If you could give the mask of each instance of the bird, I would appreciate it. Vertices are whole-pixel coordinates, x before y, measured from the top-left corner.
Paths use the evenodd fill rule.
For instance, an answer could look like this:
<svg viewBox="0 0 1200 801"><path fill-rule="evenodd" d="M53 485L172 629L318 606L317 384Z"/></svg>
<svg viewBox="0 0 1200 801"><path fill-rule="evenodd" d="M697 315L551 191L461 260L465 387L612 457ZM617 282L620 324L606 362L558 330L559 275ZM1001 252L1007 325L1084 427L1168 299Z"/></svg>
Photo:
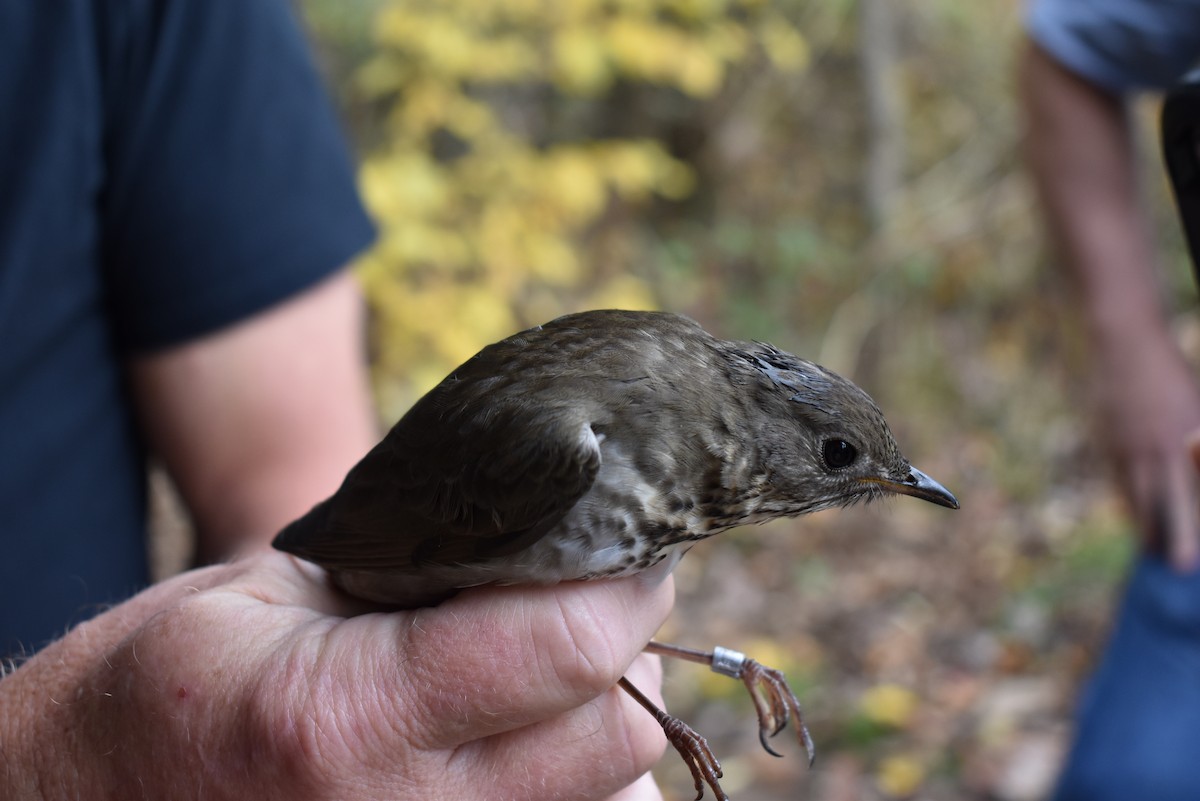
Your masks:
<svg viewBox="0 0 1200 801"><path fill-rule="evenodd" d="M363 600L409 609L436 604L463 589L486 584L549 584L671 569L695 543L734 527L859 503L898 493L957 510L956 496L904 458L879 407L864 390L833 372L767 343L718 340L689 317L665 312L595 310L565 315L483 348L417 401L347 475L337 492L277 534L274 547L324 567L338 588ZM755 703L763 746L792 719L811 763L814 752L798 703L782 674L728 648L704 652L652 641L647 650L708 663L715 671L743 679ZM652 703L624 678L619 684L654 715L691 770L699 800L706 784L722 800L720 764L699 734Z"/></svg>

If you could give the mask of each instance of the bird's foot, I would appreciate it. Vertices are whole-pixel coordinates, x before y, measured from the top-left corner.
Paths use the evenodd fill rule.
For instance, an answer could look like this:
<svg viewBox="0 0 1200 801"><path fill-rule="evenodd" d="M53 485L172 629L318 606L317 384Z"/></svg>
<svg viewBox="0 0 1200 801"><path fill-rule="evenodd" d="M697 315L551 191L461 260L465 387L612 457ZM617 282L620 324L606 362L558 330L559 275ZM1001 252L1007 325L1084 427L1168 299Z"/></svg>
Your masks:
<svg viewBox="0 0 1200 801"><path fill-rule="evenodd" d="M792 720L800 743L807 753L810 768L815 760L815 746L805 723L799 700L786 681L785 675L779 670L766 667L755 660L747 658L742 654L717 647L714 651L713 670L741 679L751 696L755 707L759 723L759 738L763 748L774 756L783 756L768 744L768 739L778 734ZM718 658L723 656L725 664L736 665L736 673L718 668Z"/></svg>
<svg viewBox="0 0 1200 801"><path fill-rule="evenodd" d="M705 783L712 789L717 801L731 801L720 785L719 780L723 775L721 767L705 738L683 721L667 713L652 702L623 676L618 684L653 715L662 728L669 742L681 756L691 772L697 794L694 801L703 799Z"/></svg>
<svg viewBox="0 0 1200 801"><path fill-rule="evenodd" d="M678 752L691 772L697 794L694 801L700 801L704 794L705 783L712 789L717 801L730 801L729 797L720 786L719 781L723 774L720 764L708 744L705 738L680 719L659 710L655 716L663 729L668 741Z"/></svg>
<svg viewBox="0 0 1200 801"><path fill-rule="evenodd" d="M652 641L645 649L650 652L710 665L713 672L741 680L749 692L754 704L759 723L760 742L766 751L775 756L782 756L769 745L768 739L778 734L792 719L800 743L807 753L810 767L815 760L815 747L804 721L799 700L787 683L782 671L767 667L738 651L717 646L710 652L696 650L676 645Z"/></svg>

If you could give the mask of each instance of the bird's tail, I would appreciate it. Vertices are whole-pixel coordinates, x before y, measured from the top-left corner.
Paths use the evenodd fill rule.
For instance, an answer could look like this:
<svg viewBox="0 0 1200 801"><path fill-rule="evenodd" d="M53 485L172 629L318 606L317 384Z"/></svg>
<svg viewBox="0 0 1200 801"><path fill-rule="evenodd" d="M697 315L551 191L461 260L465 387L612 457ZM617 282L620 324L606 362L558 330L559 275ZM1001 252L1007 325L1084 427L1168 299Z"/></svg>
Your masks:
<svg viewBox="0 0 1200 801"><path fill-rule="evenodd" d="M307 513L282 529L272 542L272 546L279 550L305 558L312 558L314 545L324 539L323 535L328 529L328 522L330 511L330 501L326 500L319 503Z"/></svg>

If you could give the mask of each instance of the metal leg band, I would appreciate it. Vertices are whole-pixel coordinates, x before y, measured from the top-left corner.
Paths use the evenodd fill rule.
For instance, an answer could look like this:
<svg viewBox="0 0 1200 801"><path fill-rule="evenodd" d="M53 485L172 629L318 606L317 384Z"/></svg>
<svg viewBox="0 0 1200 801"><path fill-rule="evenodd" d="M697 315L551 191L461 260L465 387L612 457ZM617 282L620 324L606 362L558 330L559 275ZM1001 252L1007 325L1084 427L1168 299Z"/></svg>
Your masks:
<svg viewBox="0 0 1200 801"><path fill-rule="evenodd" d="M717 646L713 650L711 669L713 672L734 678L741 678L743 669L747 659L746 655L738 651Z"/></svg>

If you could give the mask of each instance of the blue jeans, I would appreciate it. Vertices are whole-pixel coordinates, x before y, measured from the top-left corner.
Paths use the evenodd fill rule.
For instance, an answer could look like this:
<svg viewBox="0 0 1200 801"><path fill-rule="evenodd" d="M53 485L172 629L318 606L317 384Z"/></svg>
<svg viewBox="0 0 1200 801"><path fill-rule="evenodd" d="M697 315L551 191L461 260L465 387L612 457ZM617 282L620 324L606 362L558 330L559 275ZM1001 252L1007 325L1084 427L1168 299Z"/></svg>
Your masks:
<svg viewBox="0 0 1200 801"><path fill-rule="evenodd" d="M1076 737L1056 793L1055 801L1135 801L1197 801L1200 797L1200 572L1185 576L1175 573L1159 557L1141 556L1134 568L1105 653L1079 703Z"/></svg>

